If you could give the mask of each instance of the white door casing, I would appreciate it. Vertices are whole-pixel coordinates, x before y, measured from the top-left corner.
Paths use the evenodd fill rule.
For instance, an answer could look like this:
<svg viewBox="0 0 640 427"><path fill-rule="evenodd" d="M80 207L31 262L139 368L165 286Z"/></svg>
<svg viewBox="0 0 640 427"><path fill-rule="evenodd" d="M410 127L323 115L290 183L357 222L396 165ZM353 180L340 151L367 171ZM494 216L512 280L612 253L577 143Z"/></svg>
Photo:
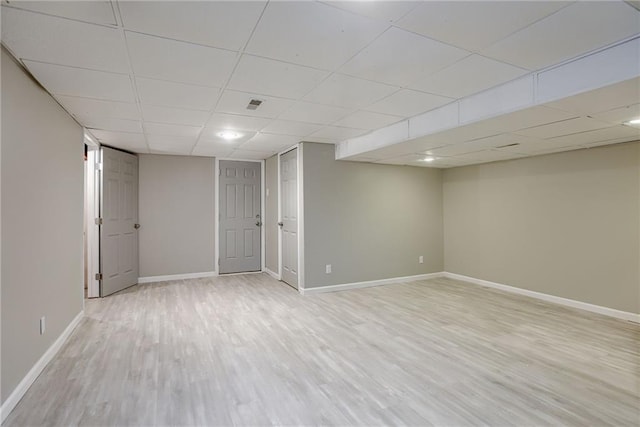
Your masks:
<svg viewBox="0 0 640 427"><path fill-rule="evenodd" d="M282 280L298 290L298 181L297 177L298 169L298 149L296 148L285 153L280 156L280 183L281 205L280 209L281 217L279 224L281 231L282 250L281 265L281 270Z"/></svg>

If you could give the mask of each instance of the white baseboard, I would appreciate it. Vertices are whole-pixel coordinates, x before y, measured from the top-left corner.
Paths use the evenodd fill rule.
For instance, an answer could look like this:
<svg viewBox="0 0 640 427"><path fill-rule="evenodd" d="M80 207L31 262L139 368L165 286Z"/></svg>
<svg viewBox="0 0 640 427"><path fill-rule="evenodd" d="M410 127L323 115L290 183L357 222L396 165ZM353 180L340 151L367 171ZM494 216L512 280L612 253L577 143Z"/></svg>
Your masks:
<svg viewBox="0 0 640 427"><path fill-rule="evenodd" d="M209 272L191 273L171 275L155 276L141 277L137 279L139 284L145 283L169 281L176 280L191 279L211 277L217 276L217 272L213 271Z"/></svg>
<svg viewBox="0 0 640 427"><path fill-rule="evenodd" d="M275 279L277 280L281 280L280 276L278 274L267 268L264 268L264 272L265 272Z"/></svg>
<svg viewBox="0 0 640 427"><path fill-rule="evenodd" d="M377 280L334 285L330 285L303 289L299 289L300 293L304 295L319 293L340 291L354 289L378 286L392 284L415 281L443 277L444 272L423 274L411 276L399 277Z"/></svg>
<svg viewBox="0 0 640 427"><path fill-rule="evenodd" d="M19 402L47 365L54 357L70 336L73 331L81 321L84 315L84 311L81 311L69 324L56 340L52 344L25 376L5 401L0 408L0 424L4 421Z"/></svg>
<svg viewBox="0 0 640 427"><path fill-rule="evenodd" d="M453 273L445 272L444 277L500 290L516 294L522 295L557 304L580 309L612 317L633 322L640 323L640 314L633 313L596 305L566 298L556 296L507 285L484 280Z"/></svg>

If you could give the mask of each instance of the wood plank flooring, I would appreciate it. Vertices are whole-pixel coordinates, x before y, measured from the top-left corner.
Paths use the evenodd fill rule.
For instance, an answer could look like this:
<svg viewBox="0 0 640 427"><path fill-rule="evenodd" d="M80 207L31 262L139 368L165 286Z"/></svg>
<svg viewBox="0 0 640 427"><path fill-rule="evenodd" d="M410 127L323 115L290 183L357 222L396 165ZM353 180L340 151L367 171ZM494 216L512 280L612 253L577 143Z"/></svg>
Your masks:
<svg viewBox="0 0 640 427"><path fill-rule="evenodd" d="M5 422L7 426L58 425L116 426L135 425L421 425L523 425L640 426L640 325L446 279L440 279L302 297L290 287L261 274L140 285L105 299L86 301L86 317Z"/></svg>

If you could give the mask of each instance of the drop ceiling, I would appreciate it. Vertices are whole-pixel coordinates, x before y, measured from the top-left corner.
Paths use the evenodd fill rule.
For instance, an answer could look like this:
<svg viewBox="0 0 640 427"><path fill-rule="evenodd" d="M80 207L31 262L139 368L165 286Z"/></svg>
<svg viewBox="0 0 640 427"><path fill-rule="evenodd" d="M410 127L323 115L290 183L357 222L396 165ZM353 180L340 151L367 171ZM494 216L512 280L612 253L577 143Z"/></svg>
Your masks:
<svg viewBox="0 0 640 427"><path fill-rule="evenodd" d="M511 2L453 1L216 1L204 2L67 1L2 1L2 43L57 101L101 143L135 152L251 159L264 159L300 141L337 144L337 159L434 167L452 167L640 139L639 129L622 124L640 114L639 76L588 85L558 99L526 103L481 118L489 94L493 105L519 91L522 80L534 75L537 83L540 72L633 39L640 35L640 12L628 1L515 1ZM240 132L242 137L229 143L217 135L225 129ZM449 119L454 109L458 121L440 130L431 123ZM424 128L396 138L397 130L412 123ZM245 108L253 98L263 102L255 111ZM459 120L465 114L476 114L474 120ZM421 161L426 155L435 158L430 164ZM427 113L430 120L417 120Z"/></svg>

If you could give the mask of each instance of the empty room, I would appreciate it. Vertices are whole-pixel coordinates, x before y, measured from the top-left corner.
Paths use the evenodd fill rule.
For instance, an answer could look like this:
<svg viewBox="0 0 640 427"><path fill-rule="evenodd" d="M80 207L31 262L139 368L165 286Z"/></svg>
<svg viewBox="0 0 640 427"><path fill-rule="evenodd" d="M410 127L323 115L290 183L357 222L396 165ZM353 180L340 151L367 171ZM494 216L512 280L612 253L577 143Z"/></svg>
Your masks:
<svg viewBox="0 0 640 427"><path fill-rule="evenodd" d="M445 426L640 426L640 1L45 1L1 0L0 281L0 422L3 426L308 426L440 425Z"/></svg>

